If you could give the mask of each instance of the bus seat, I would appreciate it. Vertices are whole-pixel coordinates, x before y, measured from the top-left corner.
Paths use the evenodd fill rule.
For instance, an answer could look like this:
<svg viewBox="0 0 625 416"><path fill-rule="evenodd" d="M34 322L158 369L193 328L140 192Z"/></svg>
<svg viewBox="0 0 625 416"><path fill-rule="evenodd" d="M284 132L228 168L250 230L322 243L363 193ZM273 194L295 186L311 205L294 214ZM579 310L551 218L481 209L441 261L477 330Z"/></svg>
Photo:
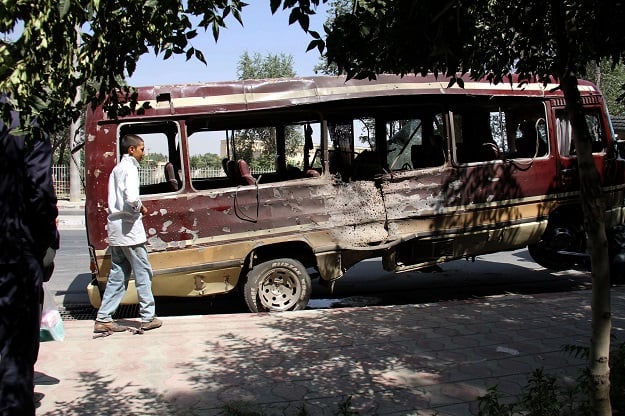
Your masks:
<svg viewBox="0 0 625 416"><path fill-rule="evenodd" d="M164 171L166 180L168 183L171 190L176 191L179 189L179 185L177 180L175 176L174 166L171 162L167 162L164 166Z"/></svg>
<svg viewBox="0 0 625 416"><path fill-rule="evenodd" d="M244 185L249 185L257 183L255 179L251 174L248 164L244 160L240 159L237 163L239 176L240 176L239 184Z"/></svg>
<svg viewBox="0 0 625 416"><path fill-rule="evenodd" d="M499 158L499 150L496 144L491 142L485 142L481 144L481 148L480 157L478 161L486 161L495 160Z"/></svg>

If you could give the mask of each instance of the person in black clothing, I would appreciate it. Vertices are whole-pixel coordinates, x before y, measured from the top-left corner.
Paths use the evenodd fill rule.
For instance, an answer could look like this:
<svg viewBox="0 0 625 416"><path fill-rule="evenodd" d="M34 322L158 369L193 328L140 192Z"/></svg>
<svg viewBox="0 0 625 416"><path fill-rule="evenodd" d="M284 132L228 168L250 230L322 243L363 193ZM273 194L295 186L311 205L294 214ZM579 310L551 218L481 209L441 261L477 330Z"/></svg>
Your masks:
<svg viewBox="0 0 625 416"><path fill-rule="evenodd" d="M38 356L42 287L42 283L51 273L54 255L59 246L59 235L55 224L58 213L52 177L52 150L47 136L42 133L40 137L15 135L12 131L20 126L18 114L10 110L7 97L0 94L0 109L12 119L9 126L0 120L0 416L35 415L34 392L34 365Z"/></svg>

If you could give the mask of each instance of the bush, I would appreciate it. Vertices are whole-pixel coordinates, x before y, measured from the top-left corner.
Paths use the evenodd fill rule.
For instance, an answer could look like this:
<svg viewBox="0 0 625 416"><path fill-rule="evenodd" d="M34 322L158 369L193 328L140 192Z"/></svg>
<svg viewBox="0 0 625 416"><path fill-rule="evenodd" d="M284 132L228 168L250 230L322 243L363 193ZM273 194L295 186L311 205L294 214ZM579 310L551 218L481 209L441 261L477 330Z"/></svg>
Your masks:
<svg viewBox="0 0 625 416"><path fill-rule="evenodd" d="M489 388L487 394L478 398L478 416L576 416L592 414L592 384L589 371L586 367L576 379L576 384L572 386L560 386L555 376L545 375L542 369L537 369L529 376L528 381L517 401L507 404L502 403L503 397L496 386ZM610 352L610 381L612 410L614 414L625 414L625 342ZM570 346L564 346L563 350L577 357L588 359L589 354L588 347Z"/></svg>

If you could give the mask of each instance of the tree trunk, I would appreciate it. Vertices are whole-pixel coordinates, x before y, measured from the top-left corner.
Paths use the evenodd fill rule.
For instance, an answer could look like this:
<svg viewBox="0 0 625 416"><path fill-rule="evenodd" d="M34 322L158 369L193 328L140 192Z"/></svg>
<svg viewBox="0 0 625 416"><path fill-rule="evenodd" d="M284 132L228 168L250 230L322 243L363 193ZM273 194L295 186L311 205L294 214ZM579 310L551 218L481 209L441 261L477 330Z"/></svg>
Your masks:
<svg viewBox="0 0 625 416"><path fill-rule="evenodd" d="M70 202L79 202L81 199L81 183L80 168L81 162L80 151L74 153L70 151L69 169L70 189ZM68 139L70 150L74 149L79 128L80 120L76 120L69 126Z"/></svg>
<svg viewBox="0 0 625 416"><path fill-rule="evenodd" d="M581 199L584 216L584 226L591 257L592 281L592 332L589 361L589 368L593 384L593 402L595 415L604 416L611 416L609 368L611 317L610 282L608 248L604 217L605 207L599 175L593 161L591 137L582 108L580 95L576 77L567 76L562 79L562 87L566 101L567 111L572 124L573 138L576 149L580 183Z"/></svg>

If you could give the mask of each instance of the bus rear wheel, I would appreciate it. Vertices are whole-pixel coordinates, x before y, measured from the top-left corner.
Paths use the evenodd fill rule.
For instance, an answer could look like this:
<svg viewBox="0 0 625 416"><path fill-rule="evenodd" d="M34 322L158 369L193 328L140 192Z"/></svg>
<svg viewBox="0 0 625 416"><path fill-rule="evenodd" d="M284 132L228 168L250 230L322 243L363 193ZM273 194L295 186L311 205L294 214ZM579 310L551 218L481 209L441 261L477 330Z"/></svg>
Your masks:
<svg viewBox="0 0 625 416"><path fill-rule="evenodd" d="M582 228L569 223L562 223L549 226L539 242L528 246L528 251L535 262L548 269L556 271L560 271L569 269L585 259L585 240Z"/></svg>
<svg viewBox="0 0 625 416"><path fill-rule="evenodd" d="M292 311L306 309L311 293L311 279L303 264L296 260L287 258L281 258L259 264L247 273L247 278L244 284L244 295L245 301L250 311L255 312Z"/></svg>

